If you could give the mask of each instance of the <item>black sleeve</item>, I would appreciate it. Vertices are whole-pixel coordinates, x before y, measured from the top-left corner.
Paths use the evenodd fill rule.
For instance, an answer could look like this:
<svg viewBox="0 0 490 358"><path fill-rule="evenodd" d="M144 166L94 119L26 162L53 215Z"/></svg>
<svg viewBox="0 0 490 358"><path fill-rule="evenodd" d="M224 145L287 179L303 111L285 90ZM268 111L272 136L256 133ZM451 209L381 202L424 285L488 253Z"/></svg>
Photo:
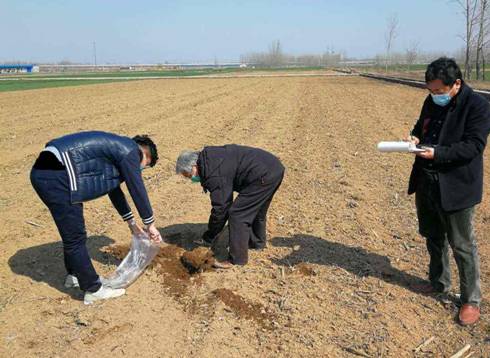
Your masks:
<svg viewBox="0 0 490 358"><path fill-rule="evenodd" d="M113 205L121 216L124 221L126 221L130 220L134 217L124 194L119 185L117 188L113 190L108 194L111 201Z"/></svg>
<svg viewBox="0 0 490 358"><path fill-rule="evenodd" d="M426 99L422 107L420 115L411 132L410 133L411 135L416 137L421 141L422 141L423 131L423 122L425 117L424 113L427 105L427 99Z"/></svg>
<svg viewBox="0 0 490 358"><path fill-rule="evenodd" d="M210 192L210 196L212 208L208 224L208 229L204 234L204 238L209 241L215 238L222 230L228 219L228 213L233 201L233 187L232 183L227 183L226 179L221 177L210 178L206 183L206 189Z"/></svg>
<svg viewBox="0 0 490 358"><path fill-rule="evenodd" d="M121 162L119 167L122 178L126 183L129 192L144 224L148 225L154 222L154 218L153 213L145 186L141 175L139 150L135 149L134 151L130 152L126 158Z"/></svg>
<svg viewBox="0 0 490 358"><path fill-rule="evenodd" d="M462 140L447 146L438 146L435 148L434 159L435 163L440 164L463 163L469 162L484 151L490 129L490 105L487 100L482 99L469 111Z"/></svg>

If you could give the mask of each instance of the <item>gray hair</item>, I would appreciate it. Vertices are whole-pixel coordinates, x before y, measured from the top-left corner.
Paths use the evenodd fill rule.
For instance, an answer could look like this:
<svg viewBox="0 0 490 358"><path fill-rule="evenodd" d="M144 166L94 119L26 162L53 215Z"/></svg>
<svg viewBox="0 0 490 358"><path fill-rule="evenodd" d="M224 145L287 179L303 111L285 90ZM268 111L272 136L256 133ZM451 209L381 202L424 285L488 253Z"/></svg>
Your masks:
<svg viewBox="0 0 490 358"><path fill-rule="evenodd" d="M180 153L180 154L176 162L176 173L178 174L187 173L191 173L192 171L192 167L197 164L198 157L200 152L196 151L185 150Z"/></svg>

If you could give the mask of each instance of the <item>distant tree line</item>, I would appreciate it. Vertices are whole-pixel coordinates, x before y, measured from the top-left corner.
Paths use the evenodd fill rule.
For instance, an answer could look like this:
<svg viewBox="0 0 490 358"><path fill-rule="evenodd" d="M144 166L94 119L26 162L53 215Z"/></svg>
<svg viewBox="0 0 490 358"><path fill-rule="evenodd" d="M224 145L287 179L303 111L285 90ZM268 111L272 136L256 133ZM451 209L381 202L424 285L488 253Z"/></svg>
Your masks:
<svg viewBox="0 0 490 358"><path fill-rule="evenodd" d="M283 51L282 46L279 40L274 40L269 46L267 51L261 52L254 52L242 55L240 58L240 62L261 67L271 67L294 66L306 66L311 67L315 66L328 67L337 67L344 57L341 53L331 50L327 50L321 54L311 54L293 55L287 54Z"/></svg>

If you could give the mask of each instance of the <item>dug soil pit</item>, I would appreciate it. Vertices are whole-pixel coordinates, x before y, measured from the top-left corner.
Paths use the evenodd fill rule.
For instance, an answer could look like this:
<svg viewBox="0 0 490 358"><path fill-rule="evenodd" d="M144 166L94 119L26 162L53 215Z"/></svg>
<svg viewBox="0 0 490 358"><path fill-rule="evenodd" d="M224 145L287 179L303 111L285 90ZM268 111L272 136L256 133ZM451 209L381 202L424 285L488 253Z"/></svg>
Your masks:
<svg viewBox="0 0 490 358"><path fill-rule="evenodd" d="M250 302L241 296L228 289L221 288L213 291L213 293L217 299L221 301L241 319L249 319L256 322L265 329L273 329L276 320L276 316L266 310L264 306L258 303Z"/></svg>
<svg viewBox="0 0 490 358"><path fill-rule="evenodd" d="M212 268L213 263L214 264L215 260L213 256L213 252L209 249L204 247L199 247L191 251L187 251L182 255L181 260L183 264L191 274L203 272Z"/></svg>
<svg viewBox="0 0 490 358"><path fill-rule="evenodd" d="M112 245L103 249L104 252L120 260L123 260L129 252L129 246L127 245Z"/></svg>
<svg viewBox="0 0 490 358"><path fill-rule="evenodd" d="M198 284L200 281L195 279L191 279L191 275L188 270L184 265L181 258L186 251L183 249L175 245L168 245L161 248L159 252L150 265L149 268L153 270L163 278L162 283L165 289L174 297L179 299L184 297L189 287L194 284ZM129 247L126 245L116 245L112 246L109 246L105 251L121 260L126 256L129 251Z"/></svg>
<svg viewBox="0 0 490 358"><path fill-rule="evenodd" d="M203 282L200 277L199 273L211 268L214 261L212 251L208 248L199 247L191 251L186 251L182 248L172 244L162 247L148 268L157 274L163 287L164 291L180 303L185 311L194 314L209 318L213 316L215 311L217 300L215 296L196 296L195 293ZM130 248L126 245L114 245L106 248L105 252L121 260L126 256Z"/></svg>

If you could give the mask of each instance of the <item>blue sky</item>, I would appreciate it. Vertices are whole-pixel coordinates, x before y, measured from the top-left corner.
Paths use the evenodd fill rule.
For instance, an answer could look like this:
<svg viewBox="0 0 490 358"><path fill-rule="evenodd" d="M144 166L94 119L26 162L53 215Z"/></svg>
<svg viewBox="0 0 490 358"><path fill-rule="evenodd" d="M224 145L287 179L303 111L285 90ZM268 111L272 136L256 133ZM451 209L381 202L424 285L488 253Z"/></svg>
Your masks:
<svg viewBox="0 0 490 358"><path fill-rule="evenodd" d="M81 62L93 62L92 41L96 42L98 63L131 63L189 61L238 60L240 55L249 52L266 50L270 42L277 39L281 41L284 51L291 54L320 53L329 48L344 52L351 57L369 57L384 51L384 34L388 17L396 13L399 19L398 36L395 41L395 50L403 51L413 41L418 41L422 50L452 53L464 45L458 35L464 32L464 22L457 5L446 0L362 0L322 1L318 0L288 1L214 1L98 0L0 0L0 30L3 35L0 44L0 61L19 60L38 62L60 61L64 59Z"/></svg>

